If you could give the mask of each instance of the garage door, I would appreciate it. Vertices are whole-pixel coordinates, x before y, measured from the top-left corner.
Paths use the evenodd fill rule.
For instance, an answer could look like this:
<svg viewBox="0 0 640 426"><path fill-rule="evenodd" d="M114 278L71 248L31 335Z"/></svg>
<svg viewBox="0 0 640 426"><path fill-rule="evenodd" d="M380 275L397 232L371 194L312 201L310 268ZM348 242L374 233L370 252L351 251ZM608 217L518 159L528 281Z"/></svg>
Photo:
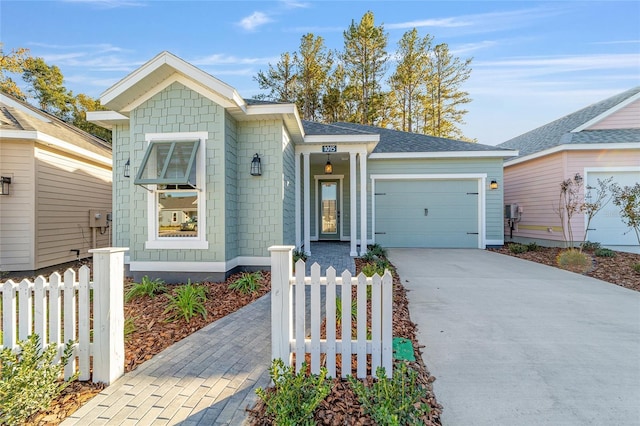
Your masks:
<svg viewBox="0 0 640 426"><path fill-rule="evenodd" d="M588 241L598 242L603 245L637 245L638 241L633 230L627 227L620 217L620 211L618 207L610 201L605 207L595 215L591 222L587 236ZM588 186L597 187L597 183L598 179L603 180L613 176L613 182L617 183L621 186L631 186L640 181L640 172L620 172L587 172L587 182Z"/></svg>
<svg viewBox="0 0 640 426"><path fill-rule="evenodd" d="M377 180L375 186L375 242L385 247L475 248L477 248L479 239L478 220L478 180L399 180L383 181Z"/></svg>

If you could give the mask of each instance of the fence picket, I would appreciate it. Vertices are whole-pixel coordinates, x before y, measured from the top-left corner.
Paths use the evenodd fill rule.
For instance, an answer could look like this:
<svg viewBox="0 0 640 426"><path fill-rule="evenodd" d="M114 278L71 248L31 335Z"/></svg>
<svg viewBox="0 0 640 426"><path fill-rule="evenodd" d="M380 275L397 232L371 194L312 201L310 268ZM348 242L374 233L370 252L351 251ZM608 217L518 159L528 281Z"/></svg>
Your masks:
<svg viewBox="0 0 640 426"><path fill-rule="evenodd" d="M61 277L59 273L55 272L49 277L49 310L50 314L49 321L49 342L58 348L60 344L61 334Z"/></svg>
<svg viewBox="0 0 640 426"><path fill-rule="evenodd" d="M19 285L19 299L18 297L19 305L19 339L22 340L27 339L30 334L32 334L33 320L32 301L33 299L31 294L32 284L29 280L23 279Z"/></svg>
<svg viewBox="0 0 640 426"><path fill-rule="evenodd" d="M351 322L351 296L352 278L349 271L345 270L342 275L341 302L341 306L342 318L341 316L342 327L341 342L342 340L341 363L341 374L344 379L351 374L352 367L351 360Z"/></svg>
<svg viewBox="0 0 640 426"><path fill-rule="evenodd" d="M47 312L46 295L48 288L48 284L46 280L43 276L39 276L35 279L34 286L34 300L35 304L34 333L40 336L40 345L41 349L47 346L48 341L47 336Z"/></svg>
<svg viewBox="0 0 640 426"><path fill-rule="evenodd" d="M321 304L320 273L320 266L318 263L314 263L311 268L311 281L310 285L311 289L311 304L310 308L311 314L311 346L310 350L311 360L311 374L320 374L320 332L321 312L320 308Z"/></svg>
<svg viewBox="0 0 640 426"><path fill-rule="evenodd" d="M8 280L3 286L3 346L7 348L15 348L16 344L17 325L16 324L16 310L17 306L16 297L16 292L18 285L11 280Z"/></svg>
<svg viewBox="0 0 640 426"><path fill-rule="evenodd" d="M367 286L367 277L363 274L358 275L357 296L357 377L366 377L367 367Z"/></svg>
<svg viewBox="0 0 640 426"><path fill-rule="evenodd" d="M85 265L80 268L79 273L78 306L78 350L79 376L79 380L88 381L90 377L90 269Z"/></svg>
<svg viewBox="0 0 640 426"><path fill-rule="evenodd" d="M326 279L327 279L325 300L326 322L326 340L327 344L326 351L326 368L330 377L335 377L336 369L336 271L333 267L329 267L326 272Z"/></svg>
<svg viewBox="0 0 640 426"><path fill-rule="evenodd" d="M392 363L393 357L392 338L392 322L390 319L392 315L393 286L391 273L387 270L383 276L382 287L382 312L383 318L389 319L382 322L382 365L385 369L388 376L392 374Z"/></svg>
<svg viewBox="0 0 640 426"><path fill-rule="evenodd" d="M296 371L300 370L305 359L305 354L306 350L305 345L305 337L306 325L305 321L306 313L306 305L305 272L305 265L303 261L299 260L296 264L295 295L295 338L296 344L295 348L296 362Z"/></svg>
<svg viewBox="0 0 640 426"><path fill-rule="evenodd" d="M76 277L75 270L69 269L64 274L64 328L64 342L68 342L71 340L76 340L76 289L75 285ZM67 379L75 374L77 364L75 354L66 365L64 375L66 380Z"/></svg>
<svg viewBox="0 0 640 426"><path fill-rule="evenodd" d="M371 376L375 375L377 369L381 364L381 345L382 335L381 331L382 323L381 288L381 278L378 274L374 274L372 278L372 287L371 314L372 318L371 339L372 343L371 354Z"/></svg>

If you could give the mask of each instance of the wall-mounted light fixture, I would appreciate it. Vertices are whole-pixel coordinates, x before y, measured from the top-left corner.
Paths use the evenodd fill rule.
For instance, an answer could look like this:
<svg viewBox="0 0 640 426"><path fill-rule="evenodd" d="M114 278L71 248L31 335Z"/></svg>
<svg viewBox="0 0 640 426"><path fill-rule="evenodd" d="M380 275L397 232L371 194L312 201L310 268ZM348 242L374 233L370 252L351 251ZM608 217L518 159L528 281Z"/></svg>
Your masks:
<svg viewBox="0 0 640 426"><path fill-rule="evenodd" d="M124 169L124 177L129 178L130 176L130 160L129 158L125 164Z"/></svg>
<svg viewBox="0 0 640 426"><path fill-rule="evenodd" d="M329 154L327 154L327 161L324 167L324 173L327 174L332 174L333 172L333 167L329 159Z"/></svg>
<svg viewBox="0 0 640 426"><path fill-rule="evenodd" d="M492 180L490 183L490 188L491 190L495 190L499 188L498 182L496 180Z"/></svg>
<svg viewBox="0 0 640 426"><path fill-rule="evenodd" d="M256 153L253 158L251 163L250 174L253 176L260 176L262 175L261 164L261 160L258 153Z"/></svg>
<svg viewBox="0 0 640 426"><path fill-rule="evenodd" d="M0 195L8 195L10 194L9 185L10 185L12 180L11 177L1 176L0 179Z"/></svg>

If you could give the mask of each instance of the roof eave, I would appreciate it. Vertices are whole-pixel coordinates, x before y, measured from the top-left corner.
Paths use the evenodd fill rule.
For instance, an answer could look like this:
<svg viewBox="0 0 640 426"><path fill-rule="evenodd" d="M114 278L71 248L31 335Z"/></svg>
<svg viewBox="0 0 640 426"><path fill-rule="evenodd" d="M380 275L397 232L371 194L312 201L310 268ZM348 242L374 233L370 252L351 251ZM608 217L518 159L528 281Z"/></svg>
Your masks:
<svg viewBox="0 0 640 426"><path fill-rule="evenodd" d="M505 167L511 166L533 160L538 158L565 151L588 150L600 150L607 149L605 150L618 149L624 150L631 149L640 149L640 142L633 142L629 143L603 143L581 144L568 144L558 145L551 148L509 160L504 163Z"/></svg>

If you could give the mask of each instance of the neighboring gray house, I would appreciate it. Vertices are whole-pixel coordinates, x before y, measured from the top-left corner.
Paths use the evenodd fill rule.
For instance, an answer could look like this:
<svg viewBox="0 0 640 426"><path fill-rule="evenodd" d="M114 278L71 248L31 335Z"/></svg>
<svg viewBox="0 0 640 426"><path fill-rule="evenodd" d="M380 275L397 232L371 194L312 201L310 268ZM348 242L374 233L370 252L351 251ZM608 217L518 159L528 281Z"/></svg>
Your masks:
<svg viewBox="0 0 640 426"><path fill-rule="evenodd" d="M597 187L598 181L612 178L614 183L624 186L631 186L640 181L640 86L595 103L498 145L503 148L518 150L520 155L505 161L505 203L511 205L517 204L520 211L518 221L514 223L513 230L506 228L507 235L513 235L513 241L526 242L534 241L546 245L562 245L564 240L561 223L557 210L561 182L580 174L584 179L584 187ZM586 234L588 240L614 246L637 246L638 242L634 233L621 218L619 207L610 202L593 217L588 229L582 213L576 213L571 222L575 242L582 242Z"/></svg>
<svg viewBox="0 0 640 426"><path fill-rule="evenodd" d="M352 257L366 252L366 244L375 242L388 247L459 247L480 248L503 244L502 159L516 155L517 151L349 123L322 124L300 120L296 105L245 100L232 87L165 51L105 91L100 100L110 111L91 112L88 119L113 131L114 173L114 245L130 247L127 263L135 278L147 274L170 280L184 280L185 273L193 279L219 279L238 269L269 266L268 246L288 244L310 252L312 240L350 241ZM186 236L164 236L160 229L165 207L160 200L169 197L193 197L197 220L196 231ZM253 169L260 160L261 174Z"/></svg>

